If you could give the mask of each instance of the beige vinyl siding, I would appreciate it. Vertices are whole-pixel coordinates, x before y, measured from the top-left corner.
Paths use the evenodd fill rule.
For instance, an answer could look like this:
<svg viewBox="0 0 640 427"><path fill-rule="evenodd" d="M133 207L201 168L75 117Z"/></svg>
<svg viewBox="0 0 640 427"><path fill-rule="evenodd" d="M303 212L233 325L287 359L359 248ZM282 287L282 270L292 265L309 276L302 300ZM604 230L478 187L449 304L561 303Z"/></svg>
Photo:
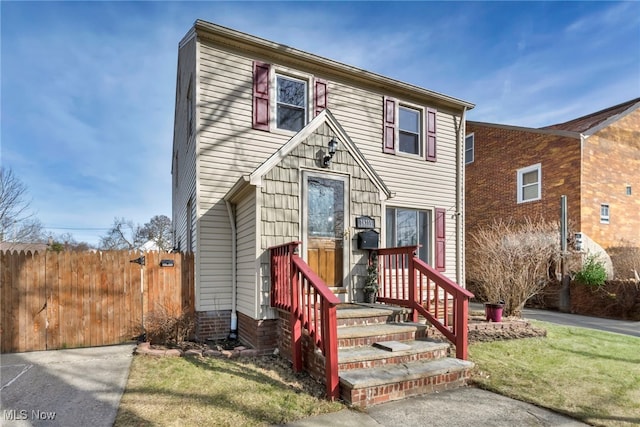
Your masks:
<svg viewBox="0 0 640 427"><path fill-rule="evenodd" d="M195 66L196 60L196 41L194 37L180 48L178 62L178 74L176 92L176 102L173 155L172 186L172 220L176 234L175 235L174 247L179 247L181 251L194 250L196 245L197 233L192 233L194 247L187 249L187 214L187 206L190 199L192 200L192 223L195 227L197 223L196 206L196 149L195 132L189 138L188 131L188 119L187 96L190 79L194 89L196 86ZM195 89L192 95L195 99Z"/></svg>
<svg viewBox="0 0 640 427"><path fill-rule="evenodd" d="M258 297L256 293L258 269L259 265L257 261L256 250L256 203L255 190L252 186L250 192L237 204L235 210L237 237L237 310L253 318L258 318L257 305L257 301Z"/></svg>
<svg viewBox="0 0 640 427"><path fill-rule="evenodd" d="M312 135L294 149L277 165L263 177L261 219L262 240L261 275L262 284L269 281L269 270L268 247L296 240L302 240L300 220L301 194L300 181L303 170L309 173L325 176L347 177L350 203L349 216L345 221L345 227L348 231L348 240L345 240L345 249L350 249L349 259L351 263L348 276L351 292L363 285L368 260L366 251L357 249L357 230L354 229L356 217L366 215L372 217L378 227L376 231L380 231L381 217L381 203L379 190L349 152L344 147L333 157L330 168L317 168L315 156L319 149L324 149L328 140L335 136L326 124L317 129ZM302 258L306 258L306 254L301 253ZM268 298L261 303L266 305Z"/></svg>
<svg viewBox="0 0 640 427"><path fill-rule="evenodd" d="M437 162L428 162L422 158L400 154L386 154L382 152L382 133L383 95L366 90L351 87L333 82L329 86L329 108L388 187L396 195L385 203L389 206L427 209L442 208L447 209L446 225L446 275L456 281L456 255L460 253L456 247L456 162L458 138L457 129L461 119L460 115L443 109L438 109L436 126L437 130ZM424 108L437 106L407 100ZM405 101L400 97L396 97L400 102ZM383 234L380 242L384 242Z"/></svg>
<svg viewBox="0 0 640 427"><path fill-rule="evenodd" d="M200 43L200 93L198 115L200 125L198 166L199 170L199 197L200 277L201 283L200 310L218 310L231 309L231 235L228 214L222 199L242 175L250 173L292 136L266 132L252 129L252 59L233 54L213 46L207 41ZM254 317L256 295L252 295L253 302L248 301L249 296L239 296L239 310Z"/></svg>
<svg viewBox="0 0 640 427"><path fill-rule="evenodd" d="M218 310L231 309L231 239L229 218L222 198L236 182L239 176L251 173L294 134L252 130L252 66L254 58L235 53L203 40L199 46L198 81L199 85L197 114L199 127L198 138L198 256L199 310ZM396 196L387 202L391 206L431 209L438 207L447 208L447 275L455 280L456 234L454 215L456 207L456 125L460 120L460 115L415 99L405 100L421 106L438 108L437 123L437 162L427 162L423 159L382 153L382 106L384 93L371 89L351 86L344 81L317 71L316 77L329 81L328 107L388 187ZM283 66L295 71L291 64L277 64L267 58L260 58L276 67ZM379 224L384 225L384 208ZM309 76L312 70L301 70ZM401 96L393 95L400 101L405 101ZM261 210L258 215L267 214Z"/></svg>

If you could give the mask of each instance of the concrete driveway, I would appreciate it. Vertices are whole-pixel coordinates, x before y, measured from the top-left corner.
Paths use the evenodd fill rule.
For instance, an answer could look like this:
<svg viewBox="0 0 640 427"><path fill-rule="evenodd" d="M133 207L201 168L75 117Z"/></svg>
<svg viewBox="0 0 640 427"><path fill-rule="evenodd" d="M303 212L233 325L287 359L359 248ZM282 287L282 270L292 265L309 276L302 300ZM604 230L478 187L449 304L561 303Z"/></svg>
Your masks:
<svg viewBox="0 0 640 427"><path fill-rule="evenodd" d="M562 325L587 328L639 337L640 337L640 321L619 320L602 318L573 314L547 310L531 309L523 309L523 317L527 319L534 319Z"/></svg>
<svg viewBox="0 0 640 427"><path fill-rule="evenodd" d="M113 346L6 354L0 355L0 426L106 426L113 426L120 400L128 378L134 344Z"/></svg>

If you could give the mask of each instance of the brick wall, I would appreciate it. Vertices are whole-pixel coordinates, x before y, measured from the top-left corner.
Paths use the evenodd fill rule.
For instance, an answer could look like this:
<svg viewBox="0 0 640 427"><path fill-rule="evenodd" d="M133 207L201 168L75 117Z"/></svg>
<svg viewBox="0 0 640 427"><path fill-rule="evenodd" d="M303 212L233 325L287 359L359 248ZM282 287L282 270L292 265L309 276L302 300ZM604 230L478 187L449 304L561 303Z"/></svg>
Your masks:
<svg viewBox="0 0 640 427"><path fill-rule="evenodd" d="M547 132L524 128L467 122L467 134L475 133L475 161L467 165L465 171L465 212L466 232L468 233L477 227L489 224L497 219L521 221L527 218L534 219L543 218L554 221L559 220L560 196L567 195L569 218L575 230L580 229L580 140L560 132ZM517 204L517 170L541 162L542 189L541 200Z"/></svg>
<svg viewBox="0 0 640 427"><path fill-rule="evenodd" d="M583 202L582 216L583 230L592 239L605 248L618 245L623 241L640 247L640 111L636 110L584 140L584 149L582 198ZM608 224L601 224L600 219L600 204L609 204L610 219ZM631 186L631 195L627 195L626 190L627 185Z"/></svg>
<svg viewBox="0 0 640 427"><path fill-rule="evenodd" d="M242 313L238 312L238 330L239 336L242 342L251 346L252 348L257 350L259 354L271 354L278 346L278 330L277 332L278 323L277 319L256 320Z"/></svg>
<svg viewBox="0 0 640 427"><path fill-rule="evenodd" d="M230 331L231 321L231 310L218 310L216 311L198 311L195 313L196 317L196 339L199 341L204 341L209 339L214 340L223 339L228 337Z"/></svg>

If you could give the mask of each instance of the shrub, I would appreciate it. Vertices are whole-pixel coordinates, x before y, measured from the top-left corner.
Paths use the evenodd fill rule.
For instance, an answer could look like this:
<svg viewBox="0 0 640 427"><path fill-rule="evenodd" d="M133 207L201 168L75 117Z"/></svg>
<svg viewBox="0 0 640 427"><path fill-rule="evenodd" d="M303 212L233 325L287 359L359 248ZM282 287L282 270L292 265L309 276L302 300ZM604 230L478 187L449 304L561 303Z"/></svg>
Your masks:
<svg viewBox="0 0 640 427"><path fill-rule="evenodd" d="M601 287L605 282L607 278L607 273L603 263L598 260L597 256L589 255L586 259L581 270L576 273L575 278L576 281L590 287Z"/></svg>
<svg viewBox="0 0 640 427"><path fill-rule="evenodd" d="M145 317L145 331L150 342L156 344L179 344L190 339L194 332L195 328L195 316L192 309L187 308L181 309L173 307L169 307L161 306L159 309L148 313Z"/></svg>
<svg viewBox="0 0 640 427"><path fill-rule="evenodd" d="M551 223L529 221L519 224L511 222L498 221L489 226L480 228L471 233L467 250L467 278L485 299L485 302L494 303L504 300L504 315L520 315L526 301L541 292L549 280L549 274L559 262L561 254L559 242L559 228L557 224Z"/></svg>
<svg viewBox="0 0 640 427"><path fill-rule="evenodd" d="M640 247L634 246L629 242L622 241L616 246L610 247L606 250L611 259L614 271L615 277L617 280L632 279L637 280L636 275L640 275Z"/></svg>

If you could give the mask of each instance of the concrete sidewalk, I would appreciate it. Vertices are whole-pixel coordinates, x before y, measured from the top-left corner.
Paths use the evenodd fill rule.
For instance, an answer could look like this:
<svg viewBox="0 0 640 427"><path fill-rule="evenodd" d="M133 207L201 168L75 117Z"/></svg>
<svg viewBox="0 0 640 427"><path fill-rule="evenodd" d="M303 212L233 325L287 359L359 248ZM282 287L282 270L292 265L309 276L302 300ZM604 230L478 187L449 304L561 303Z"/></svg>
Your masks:
<svg viewBox="0 0 640 427"><path fill-rule="evenodd" d="M588 426L583 423L536 406L476 388L468 387L439 393L430 394L374 406L363 411L347 410L305 419L285 425L292 427L355 427L386 426L421 427L427 425L431 427L459 427L468 426L483 427L544 426L548 427L557 426Z"/></svg>
<svg viewBox="0 0 640 427"><path fill-rule="evenodd" d="M114 346L6 354L0 356L0 426L62 426L69 427L80 426L109 427L113 425L121 397L127 382L134 344Z"/></svg>

